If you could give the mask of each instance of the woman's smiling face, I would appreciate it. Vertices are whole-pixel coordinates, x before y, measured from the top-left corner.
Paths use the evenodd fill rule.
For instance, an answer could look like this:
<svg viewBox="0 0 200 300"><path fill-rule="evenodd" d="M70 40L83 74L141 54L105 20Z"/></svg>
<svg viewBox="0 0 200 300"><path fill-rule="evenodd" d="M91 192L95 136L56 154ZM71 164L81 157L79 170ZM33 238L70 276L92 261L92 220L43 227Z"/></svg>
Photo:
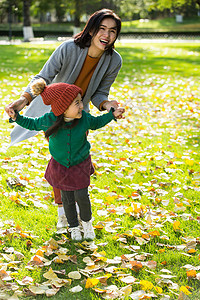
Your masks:
<svg viewBox="0 0 200 300"><path fill-rule="evenodd" d="M89 48L90 52L95 52L99 54L94 56L98 57L96 56L101 56L105 50L115 42L117 35L117 26L115 20L111 18L104 18L101 23L98 31L96 35L92 37L90 49Z"/></svg>

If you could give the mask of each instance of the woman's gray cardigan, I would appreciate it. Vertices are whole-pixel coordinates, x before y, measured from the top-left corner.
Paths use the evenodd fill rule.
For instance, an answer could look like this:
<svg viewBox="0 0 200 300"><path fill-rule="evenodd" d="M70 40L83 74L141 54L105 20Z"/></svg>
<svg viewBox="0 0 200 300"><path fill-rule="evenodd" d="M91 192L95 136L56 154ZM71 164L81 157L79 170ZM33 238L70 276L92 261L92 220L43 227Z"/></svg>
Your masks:
<svg viewBox="0 0 200 300"><path fill-rule="evenodd" d="M43 67L39 74L34 77L32 81L41 77L49 84L55 82L63 82L71 84L74 84L80 72L88 52L88 47L84 48L81 48L74 43L74 40L68 40L57 47ZM94 72L89 84L85 95L83 98L84 111L89 112L89 102L91 101L98 108L103 101L108 100L109 90L117 75L122 65L122 59L118 52L114 50L112 55L105 53L102 55ZM41 116L50 111L52 107L44 105L41 96L37 96L28 107L24 115L28 116L37 117ZM24 129L17 124L11 133L11 145L35 135L38 132L35 132ZM25 91L31 94L29 84Z"/></svg>

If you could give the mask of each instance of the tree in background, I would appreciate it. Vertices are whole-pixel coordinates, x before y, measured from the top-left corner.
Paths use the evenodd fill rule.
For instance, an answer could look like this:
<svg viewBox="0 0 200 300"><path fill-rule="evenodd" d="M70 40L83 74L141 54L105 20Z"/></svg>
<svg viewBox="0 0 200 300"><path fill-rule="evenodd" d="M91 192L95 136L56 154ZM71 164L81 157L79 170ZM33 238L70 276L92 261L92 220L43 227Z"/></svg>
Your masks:
<svg viewBox="0 0 200 300"><path fill-rule="evenodd" d="M120 15L121 15L123 19L129 20L138 19L142 19L149 18L149 12L154 6L154 1L150 0L120 0L118 4L118 5L120 8Z"/></svg>
<svg viewBox="0 0 200 300"><path fill-rule="evenodd" d="M118 0L114 1L120 9L120 14L123 19L128 20L151 18L166 16L173 16L177 14L180 14L184 16L195 16L200 8L200 0Z"/></svg>
<svg viewBox="0 0 200 300"><path fill-rule="evenodd" d="M17 23L18 21L24 21L24 27L30 27L30 15L38 19L40 23L47 22L47 21L51 22L51 14L56 15L56 22L73 22L74 26L74 33L80 30L82 20L86 21L87 17L93 13L93 12L102 8L108 8L113 9L123 20L127 20L146 19L144 18L152 19L160 17L173 16L180 14L188 17L200 15L200 0L92 0L33 0L35 1L27 0L0 0L0 22L5 22L6 18L9 14L10 22Z"/></svg>
<svg viewBox="0 0 200 300"><path fill-rule="evenodd" d="M0 0L0 14L3 22L4 15L2 15L6 12L8 17L9 29L9 39L11 39L12 35L12 30L11 26L12 22L17 23L20 17L23 17L23 29L24 41L29 41L32 37L33 39L33 31L31 25L30 12L31 0L22 0L24 1L18 0Z"/></svg>
<svg viewBox="0 0 200 300"><path fill-rule="evenodd" d="M33 16L39 19L40 23L42 23L46 22L46 14L53 9L54 9L54 0L42 0L38 1L34 1L32 2L31 11L32 16Z"/></svg>
<svg viewBox="0 0 200 300"><path fill-rule="evenodd" d="M167 9L172 13L175 13L177 22L182 22L184 16L193 16L196 14L197 10L198 0L158 0L157 4L157 8L159 11L163 11Z"/></svg>
<svg viewBox="0 0 200 300"><path fill-rule="evenodd" d="M67 8L67 2L69 1L63 0L55 0L54 2L54 6L56 13L56 17L58 22L63 22L66 14Z"/></svg>
<svg viewBox="0 0 200 300"><path fill-rule="evenodd" d="M12 20L9 20L10 16L10 13L11 9L10 11L11 2L6 1L4 0L0 0L0 19L1 23L3 22L7 15L8 23Z"/></svg>
<svg viewBox="0 0 200 300"><path fill-rule="evenodd" d="M7 19L9 24L9 22L13 23L17 23L19 18L21 17L22 13L22 4L20 0L0 0L0 23L1 23Z"/></svg>
<svg viewBox="0 0 200 300"><path fill-rule="evenodd" d="M91 4L91 1L89 0L73 0L69 2L67 2L67 11L72 17L72 18L74 25L73 34L80 32L81 28L81 20L82 16L90 14L91 5L93 7L95 7L93 11L92 12L99 9L101 5L101 0L93 0Z"/></svg>
<svg viewBox="0 0 200 300"><path fill-rule="evenodd" d="M86 11L88 15L90 15L97 10L104 8L107 8L115 11L117 14L120 13L120 5L121 1L119 0L96 0L96 1L89 2L91 1L86 1L85 10Z"/></svg>
<svg viewBox="0 0 200 300"><path fill-rule="evenodd" d="M74 27L77 29L74 29L74 33L76 34L79 30L80 32L79 28L80 30L80 25L81 21L80 23L81 13L81 0L75 0L75 7L74 22Z"/></svg>
<svg viewBox="0 0 200 300"><path fill-rule="evenodd" d="M68 1L64 0L42 0L38 1L34 1L32 7L32 12L33 16L39 19L41 23L50 22L51 22L51 18L50 16L53 11L54 13L56 18L56 22L60 23L65 21L65 17L67 10L68 5Z"/></svg>
<svg viewBox="0 0 200 300"><path fill-rule="evenodd" d="M189 6L192 2L192 0L157 0L157 8L160 10L168 9L172 12L175 12L180 13L184 7L184 6L188 4Z"/></svg>
<svg viewBox="0 0 200 300"><path fill-rule="evenodd" d="M23 29L24 41L26 42L30 41L30 39L34 37L33 32L33 30L31 24L30 12L31 0L23 0Z"/></svg>

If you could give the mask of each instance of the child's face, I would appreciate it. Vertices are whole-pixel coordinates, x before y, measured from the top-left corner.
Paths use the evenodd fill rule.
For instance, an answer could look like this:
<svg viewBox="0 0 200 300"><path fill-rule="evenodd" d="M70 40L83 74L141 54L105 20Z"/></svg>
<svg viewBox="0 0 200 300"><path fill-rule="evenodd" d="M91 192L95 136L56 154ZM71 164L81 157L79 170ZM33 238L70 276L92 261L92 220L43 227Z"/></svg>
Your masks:
<svg viewBox="0 0 200 300"><path fill-rule="evenodd" d="M83 104L82 101L81 94L78 94L78 95L71 104L68 108L64 113L64 116L68 118L78 119L82 117Z"/></svg>

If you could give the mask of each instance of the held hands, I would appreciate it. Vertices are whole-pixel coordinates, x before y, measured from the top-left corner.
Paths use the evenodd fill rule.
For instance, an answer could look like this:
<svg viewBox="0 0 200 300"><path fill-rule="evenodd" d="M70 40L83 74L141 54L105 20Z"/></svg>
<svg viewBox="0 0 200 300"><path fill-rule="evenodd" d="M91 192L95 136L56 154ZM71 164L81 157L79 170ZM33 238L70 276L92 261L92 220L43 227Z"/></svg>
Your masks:
<svg viewBox="0 0 200 300"><path fill-rule="evenodd" d="M9 116L11 120L16 121L17 116L16 112L18 111L14 111L12 109L9 113ZM10 120L9 121L10 123Z"/></svg>
<svg viewBox="0 0 200 300"><path fill-rule="evenodd" d="M115 109L113 113L114 117L117 119L122 119L120 118L124 119L123 113L125 112L125 109L121 107L116 109Z"/></svg>
<svg viewBox="0 0 200 300"><path fill-rule="evenodd" d="M21 98L12 103L11 103L5 107L5 110L9 117L11 117L14 121L13 117L15 116L16 119L15 112L15 111L19 111L21 110L27 105L28 101L25 97L22 96Z"/></svg>
<svg viewBox="0 0 200 300"><path fill-rule="evenodd" d="M125 109L123 108L119 108L119 103L115 100L111 100L113 101L109 101L105 102L103 106L105 110L106 109L109 112L112 106L115 110L113 113L116 119L120 119L123 118L124 120L124 116L121 115L125 112Z"/></svg>
<svg viewBox="0 0 200 300"><path fill-rule="evenodd" d="M109 112L112 106L114 109L117 109L119 105L119 103L115 100L111 100L113 101L108 101L103 104L103 108L107 110Z"/></svg>

